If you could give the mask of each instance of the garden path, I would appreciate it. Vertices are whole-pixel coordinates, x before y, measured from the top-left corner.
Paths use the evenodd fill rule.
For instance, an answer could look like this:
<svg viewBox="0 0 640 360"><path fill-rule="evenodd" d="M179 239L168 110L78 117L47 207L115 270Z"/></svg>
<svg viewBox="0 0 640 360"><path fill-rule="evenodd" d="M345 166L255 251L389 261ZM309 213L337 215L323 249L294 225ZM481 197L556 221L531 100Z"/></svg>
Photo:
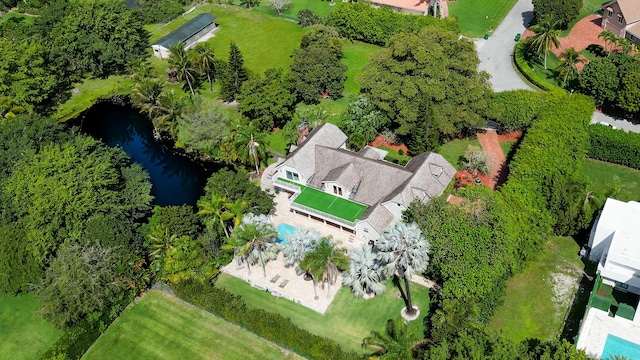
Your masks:
<svg viewBox="0 0 640 360"><path fill-rule="evenodd" d="M490 182L489 186L491 189L495 189L496 185L503 183L506 179L508 174L507 175L506 157L500 145L497 133L493 130L488 130L477 133L477 137L483 149L488 165Z"/></svg>

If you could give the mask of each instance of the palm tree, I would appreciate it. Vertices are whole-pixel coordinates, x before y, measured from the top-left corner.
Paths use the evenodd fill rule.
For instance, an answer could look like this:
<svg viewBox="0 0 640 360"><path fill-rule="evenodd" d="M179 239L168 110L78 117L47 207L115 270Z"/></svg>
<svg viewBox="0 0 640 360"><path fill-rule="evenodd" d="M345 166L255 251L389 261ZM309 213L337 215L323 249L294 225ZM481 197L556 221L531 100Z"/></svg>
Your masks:
<svg viewBox="0 0 640 360"><path fill-rule="evenodd" d="M323 289L326 282L328 285L326 294L330 294L330 286L335 284L340 271L348 269L349 263L349 259L346 255L346 249L334 247L333 243L327 238L323 238L316 243L312 251L308 252L299 264L300 268L311 274L313 279L314 287L314 292L316 283L320 281Z"/></svg>
<svg viewBox="0 0 640 360"><path fill-rule="evenodd" d="M151 228L151 232L145 236L146 240L145 246L149 249L149 254L151 258L151 269L158 274L162 269L163 265L168 253L172 248L177 238L176 234L171 234L168 227L163 225L158 225Z"/></svg>
<svg viewBox="0 0 640 360"><path fill-rule="evenodd" d="M246 262L250 274L250 265L258 263L262 266L264 278L266 275L266 270L265 265L266 261L275 259L279 250L275 243L277 233L273 225L267 216L250 213L244 216L241 223L231 236L228 247L233 247L237 255Z"/></svg>
<svg viewBox="0 0 640 360"><path fill-rule="evenodd" d="M432 318L432 322L431 335L434 341L438 342L446 340L456 336L456 334L464 331L469 332L475 330L481 329L481 325L478 321L479 310L476 305L476 301L472 298L466 298L462 299L444 299L442 309L436 310Z"/></svg>
<svg viewBox="0 0 640 360"><path fill-rule="evenodd" d="M354 296L358 298L366 296L378 295L385 291L383 283L385 279L384 270L380 265L377 255L368 245L352 248L349 254L350 262L350 270L344 274L343 285L351 287Z"/></svg>
<svg viewBox="0 0 640 360"><path fill-rule="evenodd" d="M193 49L196 55L195 62L199 71L206 74L208 81L210 85L210 91L212 91L212 83L214 79L215 69L215 65L214 61L215 59L214 52L209 43L203 42L197 44Z"/></svg>
<svg viewBox="0 0 640 360"><path fill-rule="evenodd" d="M529 49L539 56L544 52L544 69L547 70L547 58L548 52L552 45L557 48L560 44L559 39L560 30L558 30L559 25L559 21L553 21L549 18L545 18L529 29L535 33L529 40Z"/></svg>
<svg viewBox="0 0 640 360"><path fill-rule="evenodd" d="M477 146L469 145L464 153L463 158L462 165L471 173L475 176L475 172L478 171L483 173L487 175L489 171L487 161L484 152L481 148Z"/></svg>
<svg viewBox="0 0 640 360"><path fill-rule="evenodd" d="M410 279L414 273L423 273L427 268L429 260L428 254L430 246L415 223L406 224L404 223L398 223L385 231L380 239L377 241L375 246L378 252L380 261L387 266L387 272L391 273L395 272L399 277L404 279L406 299L406 311L407 315L412 316L417 312L412 303L409 284Z"/></svg>
<svg viewBox="0 0 640 360"><path fill-rule="evenodd" d="M413 355L414 350L420 345L430 341L426 339L420 340L418 335L410 332L405 322L400 319L395 320L389 319L386 324L384 334L377 331L371 331L370 336L363 338L362 347L374 350L373 356L380 359L399 360L409 360L414 358Z"/></svg>
<svg viewBox="0 0 640 360"><path fill-rule="evenodd" d="M255 166L257 175L259 172L259 167L261 159L266 159L265 146L259 146L265 144L266 139L263 134L259 132L253 124L242 126L237 132L234 133L235 137L233 139L233 147L237 156L237 160L244 164Z"/></svg>
<svg viewBox="0 0 640 360"><path fill-rule="evenodd" d="M148 116L151 117L151 112L157 104L158 97L162 94L163 88L163 84L158 79L152 78L144 78L135 82L132 91L131 99L133 103L133 105L139 108L141 112L147 113Z"/></svg>
<svg viewBox="0 0 640 360"><path fill-rule="evenodd" d="M242 218L249 208L249 202L245 200L236 200L234 201L229 201L224 204L224 206L227 210L230 215L231 213L231 220L233 220L233 225L232 229L236 229L241 223Z"/></svg>
<svg viewBox="0 0 640 360"><path fill-rule="evenodd" d="M25 112L25 108L18 105L14 105L12 99L6 96L0 96L0 118L10 119L15 117L19 114Z"/></svg>
<svg viewBox="0 0 640 360"><path fill-rule="evenodd" d="M174 139L176 135L176 129L178 121L182 114L184 103L180 97L172 90L168 92L163 92L156 98L156 104L150 111L150 112L154 126L158 132L168 132Z"/></svg>
<svg viewBox="0 0 640 360"><path fill-rule="evenodd" d="M178 80L187 85L192 95L196 95L192 84L195 82L195 70L191 60L184 49L184 43L179 42L169 47L170 55L168 61L171 68L175 69Z"/></svg>
<svg viewBox="0 0 640 360"><path fill-rule="evenodd" d="M219 196L212 193L210 197L202 197L196 202L199 209L198 214L203 215L209 218L209 221L218 221L228 239L230 236L225 223L225 222L234 218L235 214L229 211L227 207L229 200L225 197Z"/></svg>
<svg viewBox="0 0 640 360"><path fill-rule="evenodd" d="M614 48L614 46L617 42L618 38L614 33L609 30L603 30L598 36L598 38L603 40L607 46L609 55L610 55Z"/></svg>
<svg viewBox="0 0 640 360"><path fill-rule="evenodd" d="M308 252L312 249L313 244L317 243L321 236L316 230L297 227L293 233L286 237L286 242L281 245L284 258L284 263L286 267L290 267L303 260Z"/></svg>
<svg viewBox="0 0 640 360"><path fill-rule="evenodd" d="M573 79L578 75L578 71L577 64L581 64L585 62L585 59L582 58L580 53L576 51L572 46L562 52L559 57L564 61L554 70L558 72L558 76L562 78L565 85L569 79Z"/></svg>

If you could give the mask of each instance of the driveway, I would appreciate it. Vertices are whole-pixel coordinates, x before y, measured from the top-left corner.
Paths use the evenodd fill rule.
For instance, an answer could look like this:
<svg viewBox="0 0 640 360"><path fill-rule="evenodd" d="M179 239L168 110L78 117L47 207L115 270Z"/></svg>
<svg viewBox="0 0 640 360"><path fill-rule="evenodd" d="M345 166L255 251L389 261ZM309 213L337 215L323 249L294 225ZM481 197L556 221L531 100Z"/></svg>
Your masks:
<svg viewBox="0 0 640 360"><path fill-rule="evenodd" d="M503 91L521 89L525 89L532 90L532 88L520 78L519 74L512 63L512 55L515 42L514 38L518 33L522 34L533 18L533 6L531 0L519 0L487 40L481 39L474 40L480 61L479 69L488 72L491 76L490 82L494 90L498 92Z"/></svg>
<svg viewBox="0 0 640 360"><path fill-rule="evenodd" d="M596 111L593 115L591 122L591 124L598 123L606 123L612 125L617 128L625 130L627 132L631 132L640 133L640 123L634 121L621 118L610 115L604 114L600 112Z"/></svg>

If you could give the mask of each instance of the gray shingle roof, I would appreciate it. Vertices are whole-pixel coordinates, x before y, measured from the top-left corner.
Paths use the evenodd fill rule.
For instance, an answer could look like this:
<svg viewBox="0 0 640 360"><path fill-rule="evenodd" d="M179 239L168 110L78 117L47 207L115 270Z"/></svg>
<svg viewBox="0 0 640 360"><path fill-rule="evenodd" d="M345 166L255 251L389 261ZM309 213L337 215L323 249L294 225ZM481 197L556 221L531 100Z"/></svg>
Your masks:
<svg viewBox="0 0 640 360"><path fill-rule="evenodd" d="M333 181L338 183L346 189L350 191L355 188L361 180L361 176L352 163L350 163L336 168L332 170L324 177L323 182Z"/></svg>
<svg viewBox="0 0 640 360"><path fill-rule="evenodd" d="M160 45L167 48L181 41L184 42L191 37L215 21L217 17L208 13L204 13L198 15L185 24L175 30L157 41L154 45Z"/></svg>
<svg viewBox="0 0 640 360"><path fill-rule="evenodd" d="M378 204L367 214L366 212L360 220L369 222L376 231L381 235L387 227L394 221L394 215L388 210L383 206Z"/></svg>

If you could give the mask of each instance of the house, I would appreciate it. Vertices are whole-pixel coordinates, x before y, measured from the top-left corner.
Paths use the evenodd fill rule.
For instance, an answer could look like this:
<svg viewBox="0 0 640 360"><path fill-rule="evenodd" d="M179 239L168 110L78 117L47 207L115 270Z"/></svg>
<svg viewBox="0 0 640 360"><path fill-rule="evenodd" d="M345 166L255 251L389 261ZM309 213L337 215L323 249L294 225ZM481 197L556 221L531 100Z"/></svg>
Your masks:
<svg viewBox="0 0 640 360"><path fill-rule="evenodd" d="M367 146L358 152L353 152L346 149L347 136L335 125L326 123L312 130L304 141L275 166L271 179L275 188L291 193L290 204L292 211L340 228L353 233L364 242L377 240L386 228L402 219L402 214L413 200L425 201L441 195L455 175L455 170L439 153L427 152L413 157L405 167L383 160L387 152Z"/></svg>
<svg viewBox="0 0 640 360"><path fill-rule="evenodd" d="M164 59L168 58L170 54L169 48L179 42L184 43L186 49L195 43L203 36L216 28L216 16L206 13L198 15L185 24L181 26L152 45L155 56Z"/></svg>
<svg viewBox="0 0 640 360"><path fill-rule="evenodd" d="M640 358L640 315L637 311L640 297L640 222L640 203L634 201L624 202L609 198L591 231L589 242L591 249L589 259L596 262L598 275L578 336L577 348L585 350L589 356L603 359L619 353L624 348L631 353L623 353L631 358Z"/></svg>
<svg viewBox="0 0 640 360"><path fill-rule="evenodd" d="M636 0L613 0L602 5L603 13L601 27L605 30L609 30L619 37L628 39L636 44L640 45L640 1Z"/></svg>
<svg viewBox="0 0 640 360"><path fill-rule="evenodd" d="M430 11L432 11L435 17L436 8L440 6L442 0L369 0L371 6L378 8L381 7L388 7L397 12L415 15L429 15Z"/></svg>

